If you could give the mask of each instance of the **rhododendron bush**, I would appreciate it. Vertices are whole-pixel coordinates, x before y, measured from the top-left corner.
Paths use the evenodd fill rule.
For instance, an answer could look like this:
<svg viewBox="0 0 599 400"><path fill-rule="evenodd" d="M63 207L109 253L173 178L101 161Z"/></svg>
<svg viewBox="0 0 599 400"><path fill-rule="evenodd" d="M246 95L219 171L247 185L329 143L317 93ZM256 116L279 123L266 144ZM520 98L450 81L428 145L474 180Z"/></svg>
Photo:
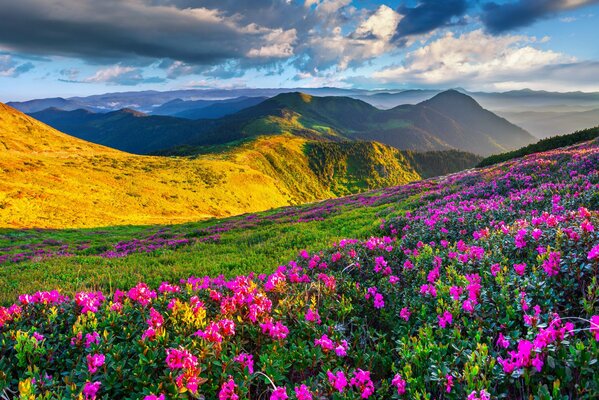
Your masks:
<svg viewBox="0 0 599 400"><path fill-rule="evenodd" d="M13 305L0 308L0 388L8 398L156 399L191 398L221 399L388 399L597 398L599 392L599 243L598 184L599 147L594 143L532 156L487 169L464 172L433 182L415 209L381 224L381 235L365 241L345 240L317 253L304 252L269 275L188 278L151 287L143 283L111 293L79 292L71 296L52 290L21 296Z"/></svg>

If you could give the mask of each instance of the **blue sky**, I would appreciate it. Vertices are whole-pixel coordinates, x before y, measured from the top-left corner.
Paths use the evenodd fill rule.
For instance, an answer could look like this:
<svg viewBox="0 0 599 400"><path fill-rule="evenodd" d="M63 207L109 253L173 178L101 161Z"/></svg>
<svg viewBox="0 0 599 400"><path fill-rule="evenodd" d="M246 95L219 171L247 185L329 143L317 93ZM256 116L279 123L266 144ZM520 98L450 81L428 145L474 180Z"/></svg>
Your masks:
<svg viewBox="0 0 599 400"><path fill-rule="evenodd" d="M499 91L527 88L560 91L599 91L599 46L596 40L599 17L599 0L427 0L413 1L319 0L0 0L3 22L0 26L0 101L60 96L65 97L131 90L163 90L187 88L286 87L333 86L367 88L444 88L460 86L472 90Z"/></svg>

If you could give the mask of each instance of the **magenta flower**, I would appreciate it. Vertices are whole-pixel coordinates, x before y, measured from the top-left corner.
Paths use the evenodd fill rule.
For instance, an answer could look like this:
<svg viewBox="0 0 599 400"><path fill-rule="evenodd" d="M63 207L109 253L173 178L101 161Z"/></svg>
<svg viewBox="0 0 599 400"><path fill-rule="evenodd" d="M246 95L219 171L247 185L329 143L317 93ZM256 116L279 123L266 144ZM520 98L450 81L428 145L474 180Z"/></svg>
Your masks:
<svg viewBox="0 0 599 400"><path fill-rule="evenodd" d="M83 393L85 400L95 400L101 385L101 382L86 382L83 389Z"/></svg>
<svg viewBox="0 0 599 400"><path fill-rule="evenodd" d="M550 276L554 276L558 274L560 270L560 263L561 253L553 251L549 254L548 258L543 261L542 267L545 272Z"/></svg>
<svg viewBox="0 0 599 400"><path fill-rule="evenodd" d="M446 375L446 391L447 393L451 393L453 385L454 385L454 380L453 376L449 375Z"/></svg>
<svg viewBox="0 0 599 400"><path fill-rule="evenodd" d="M313 400L313 397L308 387L304 384L300 385L302 386L296 387L294 389L297 400Z"/></svg>
<svg viewBox="0 0 599 400"><path fill-rule="evenodd" d="M100 340L100 335L96 332L94 330L94 332L86 334L85 337L85 348L87 348L91 347L92 344L99 344Z"/></svg>
<svg viewBox="0 0 599 400"><path fill-rule="evenodd" d="M253 357L251 354L245 353L241 353L233 359L235 360L233 361L237 362L243 366L243 367L248 369L249 374L253 374L254 372L254 362Z"/></svg>
<svg viewBox="0 0 599 400"><path fill-rule="evenodd" d="M392 385L396 387L398 395L402 395L405 394L406 390L406 381L399 375L401 374L396 374L393 379L392 381Z"/></svg>
<svg viewBox="0 0 599 400"><path fill-rule="evenodd" d="M270 397L270 400L287 400L288 398L287 392L285 387L276 387L274 391L272 393Z"/></svg>
<svg viewBox="0 0 599 400"><path fill-rule="evenodd" d="M497 345L503 348L508 348L510 343L509 344L509 340L505 338L505 336L501 333L499 333L499 336L496 343L497 343Z"/></svg>
<svg viewBox="0 0 599 400"><path fill-rule="evenodd" d="M165 400L165 396L164 394L156 395L153 394L145 396L143 400Z"/></svg>
<svg viewBox="0 0 599 400"><path fill-rule="evenodd" d="M439 325L441 328L445 328L453 323L453 316L451 312L447 311L446 311L441 315L437 315L438 319Z"/></svg>
<svg viewBox="0 0 599 400"><path fill-rule="evenodd" d="M187 369L196 367L198 362L197 357L193 356L190 352L183 348L180 349L170 348L166 350L167 356L166 361L167 366L172 370L179 369Z"/></svg>
<svg viewBox="0 0 599 400"><path fill-rule="evenodd" d="M347 385L348 385L347 379L343 371L338 371L334 373L329 370L328 372L327 370L327 375L329 382L333 387L336 390L340 393L342 393Z"/></svg>
<svg viewBox="0 0 599 400"><path fill-rule="evenodd" d="M405 307L400 310L400 317L406 321L408 321L410 317L411 313L407 307Z"/></svg>
<svg viewBox="0 0 599 400"><path fill-rule="evenodd" d="M518 263L513 265L514 270L518 276L523 276L527 265L524 263Z"/></svg>
<svg viewBox="0 0 599 400"><path fill-rule="evenodd" d="M599 258L599 243L592 248L588 254L588 260L593 260Z"/></svg>
<svg viewBox="0 0 599 400"><path fill-rule="evenodd" d="M365 399L370 397L374 392L374 385L370 377L370 372L358 369L354 373L354 375L350 381L351 385L355 387L361 394L361 398Z"/></svg>
<svg viewBox="0 0 599 400"><path fill-rule="evenodd" d="M218 399L221 400L239 400L239 396L234 392L237 390L237 386L231 376L229 376L228 380L223 383L219 392Z"/></svg>
<svg viewBox="0 0 599 400"><path fill-rule="evenodd" d="M598 341L599 341L599 315L595 315L590 318L590 330L595 336L595 340Z"/></svg>
<svg viewBox="0 0 599 400"><path fill-rule="evenodd" d="M104 365L105 361L105 356L102 354L96 354L90 355L92 354L88 355L87 356L87 362L88 370L90 374L95 374L93 373L97 372L98 368Z"/></svg>
<svg viewBox="0 0 599 400"><path fill-rule="evenodd" d="M318 310L314 310L311 308L310 307L306 313L305 318L306 321L313 322L317 324L321 324L321 320Z"/></svg>

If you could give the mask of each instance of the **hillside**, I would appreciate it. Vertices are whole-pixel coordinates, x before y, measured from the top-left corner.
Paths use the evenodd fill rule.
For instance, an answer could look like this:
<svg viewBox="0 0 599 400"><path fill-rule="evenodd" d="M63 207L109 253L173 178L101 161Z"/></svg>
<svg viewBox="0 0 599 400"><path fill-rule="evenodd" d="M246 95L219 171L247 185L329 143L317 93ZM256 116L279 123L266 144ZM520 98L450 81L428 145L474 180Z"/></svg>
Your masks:
<svg viewBox="0 0 599 400"><path fill-rule="evenodd" d="M596 140L491 167L298 207L287 207L263 213L177 226L105 228L101 230L10 231L0 235L5 257L0 273L0 336L0 389L28 396L76 398L93 381L101 398L177 396L259 398L276 393L293 398L340 398L546 399L555 398L594 399L599 391L596 362L599 357L599 293L596 279L599 268L599 144ZM33 384L31 371L41 371L43 384Z"/></svg>
<svg viewBox="0 0 599 400"><path fill-rule="evenodd" d="M501 114L511 121L526 129L538 138L545 138L557 135L567 134L576 131L585 129L599 125L599 108L583 111L573 110L567 110L553 111L532 111L502 112Z"/></svg>
<svg viewBox="0 0 599 400"><path fill-rule="evenodd" d="M305 151L306 139L287 135L259 137L215 154L207 154L192 158L136 156L90 143L68 136L5 105L0 106L0 144L3 148L0 157L3 179L0 183L0 224L4 227L34 227L55 228L128 224L172 223L251 212L284 205L299 204L378 187L406 183L420 178L413 165L397 157L390 148L384 154L358 153L348 158L347 164L372 164L372 176L351 169L336 175L333 179L322 180L311 164ZM143 119L147 117L134 112L122 112L112 118ZM90 116L86 111L72 111L83 118ZM371 154L367 160L360 159L364 154ZM383 170L392 172L379 174Z"/></svg>

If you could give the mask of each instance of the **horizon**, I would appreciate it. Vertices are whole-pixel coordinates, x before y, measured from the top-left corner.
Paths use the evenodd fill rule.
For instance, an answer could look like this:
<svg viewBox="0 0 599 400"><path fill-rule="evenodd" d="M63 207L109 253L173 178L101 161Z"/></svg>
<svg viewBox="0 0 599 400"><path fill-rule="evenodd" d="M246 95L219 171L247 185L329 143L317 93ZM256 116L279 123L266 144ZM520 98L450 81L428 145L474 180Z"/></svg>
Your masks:
<svg viewBox="0 0 599 400"><path fill-rule="evenodd" d="M495 1L453 0L440 3L432 0L387 1L353 0L265 0L251 2L200 0L132 0L103 2L95 0L24 0L17 3L6 0L0 0L5 21L0 30L0 100L5 102L57 97L70 98L109 93L144 91L251 89L305 89L326 87L342 89L392 91L462 88L470 92L506 92L526 89L553 92L599 92L599 50L594 43L595 28L599 18L599 0L505 0ZM23 29L33 25L38 28L35 32Z"/></svg>

